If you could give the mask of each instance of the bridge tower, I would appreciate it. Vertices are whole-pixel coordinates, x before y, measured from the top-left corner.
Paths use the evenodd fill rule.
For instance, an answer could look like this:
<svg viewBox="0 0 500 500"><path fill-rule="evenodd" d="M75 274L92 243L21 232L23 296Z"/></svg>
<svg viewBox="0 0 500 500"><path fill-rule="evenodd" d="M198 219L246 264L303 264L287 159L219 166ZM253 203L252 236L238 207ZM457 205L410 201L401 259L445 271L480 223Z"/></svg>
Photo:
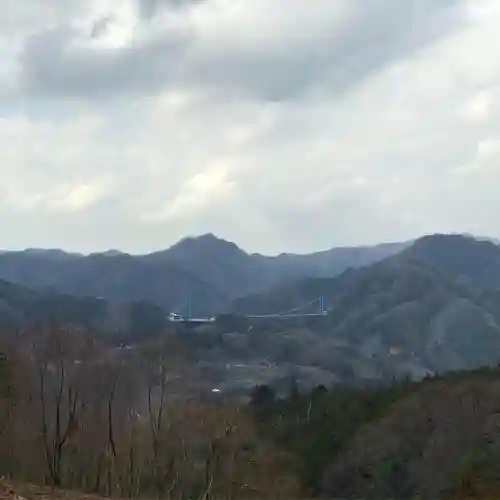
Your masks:
<svg viewBox="0 0 500 500"><path fill-rule="evenodd" d="M323 314L325 313L325 306L324 295L321 295L319 298L319 303L320 313Z"/></svg>

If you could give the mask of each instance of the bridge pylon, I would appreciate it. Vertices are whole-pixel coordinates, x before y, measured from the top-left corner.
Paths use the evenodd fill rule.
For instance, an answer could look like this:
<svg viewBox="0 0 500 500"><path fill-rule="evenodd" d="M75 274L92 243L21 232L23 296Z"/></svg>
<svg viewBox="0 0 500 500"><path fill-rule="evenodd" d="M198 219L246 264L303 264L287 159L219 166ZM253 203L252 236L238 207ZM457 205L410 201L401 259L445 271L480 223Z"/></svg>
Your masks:
<svg viewBox="0 0 500 500"><path fill-rule="evenodd" d="M323 314L325 313L325 306L324 295L321 295L319 298L319 303L320 313Z"/></svg>

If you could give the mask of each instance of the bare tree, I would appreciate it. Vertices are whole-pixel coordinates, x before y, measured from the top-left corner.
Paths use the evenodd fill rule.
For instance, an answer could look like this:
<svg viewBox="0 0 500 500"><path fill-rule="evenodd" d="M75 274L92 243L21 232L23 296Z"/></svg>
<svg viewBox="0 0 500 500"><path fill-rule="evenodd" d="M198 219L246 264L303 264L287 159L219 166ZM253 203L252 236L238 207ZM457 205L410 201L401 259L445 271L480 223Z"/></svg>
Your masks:
<svg viewBox="0 0 500 500"><path fill-rule="evenodd" d="M17 394L15 384L12 362L6 354L0 352L0 439L7 428L17 405Z"/></svg>
<svg viewBox="0 0 500 500"><path fill-rule="evenodd" d="M153 476L158 496L160 499L165 491L160 461L161 434L163 430L165 406L165 395L168 371L165 357L161 351L157 357L149 357L147 364L148 405L148 411L151 436Z"/></svg>
<svg viewBox="0 0 500 500"><path fill-rule="evenodd" d="M85 365L89 359L74 332L62 330L51 330L44 338L42 342L34 344L34 351L39 385L40 423L45 459L51 482L55 486L61 486L66 446L78 430L80 416L85 406L81 391Z"/></svg>

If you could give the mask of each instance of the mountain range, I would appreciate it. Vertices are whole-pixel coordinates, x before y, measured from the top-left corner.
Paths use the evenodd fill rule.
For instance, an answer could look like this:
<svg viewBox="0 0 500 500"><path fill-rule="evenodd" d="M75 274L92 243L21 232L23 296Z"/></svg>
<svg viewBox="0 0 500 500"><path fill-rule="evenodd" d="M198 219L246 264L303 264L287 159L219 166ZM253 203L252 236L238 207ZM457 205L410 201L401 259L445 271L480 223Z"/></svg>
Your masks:
<svg viewBox="0 0 500 500"><path fill-rule="evenodd" d="M410 371L428 370L432 372L476 367L500 360L500 248L494 243L457 235L434 235L420 239L397 254L360 269L349 269L337 277L303 280L268 294L248 296L237 300L232 307L240 315L256 310L267 313L273 310L284 310L323 294L330 310L321 328L324 333L355 346L369 357L391 357L394 363L406 364Z"/></svg>
<svg viewBox="0 0 500 500"><path fill-rule="evenodd" d="M371 247L337 248L322 252L306 255L283 254L275 257L247 253L234 244L209 234L194 238L187 238L166 250L145 255L135 256L115 251L89 255L71 254L56 250L31 250L0 253L0 279L16 284L38 289L50 289L59 293L88 297L96 297L115 302L147 301L169 310L178 308L190 298L197 308L198 313L217 313L234 299L251 293L262 292L284 283L290 283L306 277L330 277L339 274L349 267L358 267L369 264L398 252L408 244L403 243L387 244Z"/></svg>
<svg viewBox="0 0 500 500"><path fill-rule="evenodd" d="M19 329L38 322L70 323L112 335L135 339L169 330L166 313L180 307L187 298L193 300L196 312L203 314L227 313L236 320L197 328L182 340L196 351L198 359L213 376L212 383L236 382L237 377L222 367L233 365L241 368L240 382L246 384L282 379L292 372L306 378L311 383L375 379L407 375L417 379L432 373L494 364L500 362L500 248L495 242L466 235L431 235L409 242L354 248L337 248L309 255L284 254L274 257L246 253L235 245L209 234L196 238L186 238L167 250L141 256L134 256L114 251L86 256L53 250L27 250L23 252L4 252L0 257L0 327ZM292 321L271 320L253 323L241 317L252 314L266 314L290 309L313 300L324 295L328 313L325 317Z"/></svg>

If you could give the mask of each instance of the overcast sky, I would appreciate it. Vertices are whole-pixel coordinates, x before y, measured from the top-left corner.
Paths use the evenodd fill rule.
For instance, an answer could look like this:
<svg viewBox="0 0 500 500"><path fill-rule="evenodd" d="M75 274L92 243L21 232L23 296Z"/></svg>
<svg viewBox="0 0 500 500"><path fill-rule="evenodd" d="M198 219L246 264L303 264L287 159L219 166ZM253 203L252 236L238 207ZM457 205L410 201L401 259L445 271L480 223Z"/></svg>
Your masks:
<svg viewBox="0 0 500 500"><path fill-rule="evenodd" d="M500 237L500 0L1 0L0 5L0 246L4 248L55 247L86 252L114 248L139 253L167 247L183 236L212 232L249 250L270 253L317 250L334 246L402 240L430 232L470 232L483 236Z"/></svg>

